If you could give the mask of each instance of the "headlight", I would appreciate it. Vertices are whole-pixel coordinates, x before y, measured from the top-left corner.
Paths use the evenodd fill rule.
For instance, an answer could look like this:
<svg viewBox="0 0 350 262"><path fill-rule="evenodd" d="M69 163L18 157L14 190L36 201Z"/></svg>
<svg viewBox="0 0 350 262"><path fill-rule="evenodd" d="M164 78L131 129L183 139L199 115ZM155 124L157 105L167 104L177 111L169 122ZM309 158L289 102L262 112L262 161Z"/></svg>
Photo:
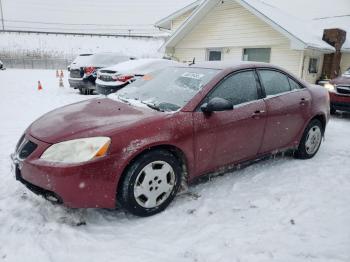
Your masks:
<svg viewBox="0 0 350 262"><path fill-rule="evenodd" d="M108 149L111 142L111 139L107 137L93 137L89 138L85 138L66 141L55 144L51 146L42 154L41 159L52 162L71 163L78 163L88 161L106 155Z"/></svg>
<svg viewBox="0 0 350 262"><path fill-rule="evenodd" d="M333 91L335 89L333 84L327 83L323 86L330 91Z"/></svg>

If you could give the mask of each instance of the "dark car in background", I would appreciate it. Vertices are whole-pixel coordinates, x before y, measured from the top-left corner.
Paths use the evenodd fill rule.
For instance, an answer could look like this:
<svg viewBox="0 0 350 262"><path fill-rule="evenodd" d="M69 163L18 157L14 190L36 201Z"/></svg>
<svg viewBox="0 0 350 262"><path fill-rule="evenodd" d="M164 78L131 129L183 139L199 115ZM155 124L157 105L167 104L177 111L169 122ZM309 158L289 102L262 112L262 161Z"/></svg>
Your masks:
<svg viewBox="0 0 350 262"><path fill-rule="evenodd" d="M350 68L348 68L342 75L329 81L330 82L323 85L329 90L330 98L330 106L331 114L334 114L337 110L346 111L350 112Z"/></svg>
<svg viewBox="0 0 350 262"><path fill-rule="evenodd" d="M0 70L4 70L5 68L1 60L0 61Z"/></svg>
<svg viewBox="0 0 350 262"><path fill-rule="evenodd" d="M146 58L136 60L128 61L109 67L100 69L97 73L96 88L97 93L105 95L116 92L116 91L132 82L141 77L143 77L147 74L169 66L183 66L184 64L174 61L166 59Z"/></svg>
<svg viewBox="0 0 350 262"><path fill-rule="evenodd" d="M73 61L67 68L68 71L70 71L70 69L76 65L81 64L83 64L85 60L87 60L89 56L93 55L94 54L86 53L85 54L81 54L76 57Z"/></svg>
<svg viewBox="0 0 350 262"><path fill-rule="evenodd" d="M69 66L69 76L68 80L71 87L75 89L79 89L80 93L85 94L92 94L95 89L95 83L97 75L97 70L101 68L106 67L113 65L132 59L131 57L118 54L120 53L98 53L94 54L86 54L78 56L74 62Z"/></svg>

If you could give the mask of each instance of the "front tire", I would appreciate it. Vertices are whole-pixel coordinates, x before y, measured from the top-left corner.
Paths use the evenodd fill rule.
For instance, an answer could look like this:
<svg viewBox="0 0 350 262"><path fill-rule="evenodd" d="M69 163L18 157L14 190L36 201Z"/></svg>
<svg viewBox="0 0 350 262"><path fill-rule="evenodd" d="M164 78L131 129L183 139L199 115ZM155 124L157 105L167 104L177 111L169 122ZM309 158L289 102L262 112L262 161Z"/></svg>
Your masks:
<svg viewBox="0 0 350 262"><path fill-rule="evenodd" d="M181 182L181 165L175 156L170 152L163 150L158 150L145 153L136 159L127 170L121 185L119 188L117 197L123 208L135 215L144 217L156 214L162 211L171 203L179 189Z"/></svg>
<svg viewBox="0 0 350 262"><path fill-rule="evenodd" d="M324 131L323 128L322 124L319 120L315 119L308 124L308 125L305 130L301 140L298 148L294 155L295 155L296 158L303 159L309 159L313 157L318 151L320 147Z"/></svg>

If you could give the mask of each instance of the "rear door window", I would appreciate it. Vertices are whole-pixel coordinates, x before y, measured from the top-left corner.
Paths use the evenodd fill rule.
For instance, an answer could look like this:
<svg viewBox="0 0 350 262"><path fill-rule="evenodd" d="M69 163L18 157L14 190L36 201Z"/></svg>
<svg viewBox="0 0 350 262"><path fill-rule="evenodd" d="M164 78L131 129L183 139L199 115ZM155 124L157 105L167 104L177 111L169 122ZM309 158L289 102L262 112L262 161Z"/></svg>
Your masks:
<svg viewBox="0 0 350 262"><path fill-rule="evenodd" d="M292 79L290 78L288 78L290 84L291 90L297 90L302 88L302 86Z"/></svg>
<svg viewBox="0 0 350 262"><path fill-rule="evenodd" d="M270 96L275 95L282 93L291 91L291 88L288 79L286 75L277 71L269 70L258 70L262 84L265 90L266 96Z"/></svg>
<svg viewBox="0 0 350 262"><path fill-rule="evenodd" d="M245 72L240 72L230 76L223 80L207 98L207 103L211 99L215 97L223 98L230 101L235 105L236 105L259 99L258 96L257 84L254 71L243 71Z"/></svg>

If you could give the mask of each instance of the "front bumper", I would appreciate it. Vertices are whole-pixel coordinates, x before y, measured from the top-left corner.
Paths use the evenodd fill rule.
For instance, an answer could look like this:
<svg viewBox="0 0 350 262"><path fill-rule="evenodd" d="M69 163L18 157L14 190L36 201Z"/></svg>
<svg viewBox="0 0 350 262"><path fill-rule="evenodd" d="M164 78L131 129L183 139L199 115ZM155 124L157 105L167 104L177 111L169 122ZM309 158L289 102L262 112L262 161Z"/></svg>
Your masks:
<svg viewBox="0 0 350 262"><path fill-rule="evenodd" d="M14 162L16 175L17 180L24 184L28 188L35 193L43 196L49 200L57 203L61 203L68 207L75 208L114 208L116 205L116 198L117 172L115 162L111 156L108 156L81 164L66 164L52 163L41 160L40 157L42 154L50 145L27 135L26 138L38 145L38 146L29 157L21 161L15 158Z"/></svg>
<svg viewBox="0 0 350 262"><path fill-rule="evenodd" d="M345 95L330 91L329 93L330 95L330 99L331 107L337 110L345 111L349 111L350 113L350 95Z"/></svg>

